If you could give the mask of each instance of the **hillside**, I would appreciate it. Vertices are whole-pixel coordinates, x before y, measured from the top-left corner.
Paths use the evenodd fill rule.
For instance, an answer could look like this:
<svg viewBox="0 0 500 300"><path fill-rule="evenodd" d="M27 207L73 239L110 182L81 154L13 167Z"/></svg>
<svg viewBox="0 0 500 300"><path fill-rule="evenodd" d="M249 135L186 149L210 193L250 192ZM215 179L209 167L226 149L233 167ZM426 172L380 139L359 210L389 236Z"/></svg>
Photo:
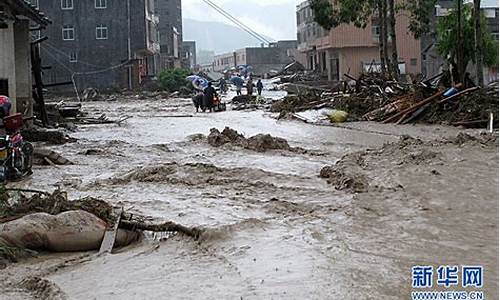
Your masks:
<svg viewBox="0 0 500 300"><path fill-rule="evenodd" d="M218 22L206 22L189 19L184 19L183 30L184 40L194 40L197 44L197 50L211 50L218 54L223 53L250 46L258 46L260 45L259 41L241 29L237 27Z"/></svg>

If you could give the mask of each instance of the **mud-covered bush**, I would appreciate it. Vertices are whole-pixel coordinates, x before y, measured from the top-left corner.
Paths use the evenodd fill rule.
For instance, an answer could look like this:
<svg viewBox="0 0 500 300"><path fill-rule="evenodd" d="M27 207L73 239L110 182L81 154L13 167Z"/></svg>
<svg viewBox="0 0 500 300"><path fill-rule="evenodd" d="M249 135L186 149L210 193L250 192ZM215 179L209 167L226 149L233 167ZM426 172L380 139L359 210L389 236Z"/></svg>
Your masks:
<svg viewBox="0 0 500 300"><path fill-rule="evenodd" d="M172 69L164 70L160 73L158 78L161 89L171 92L178 91L182 88L191 88L191 83L185 78L191 74L189 70L183 69L177 68L179 69Z"/></svg>

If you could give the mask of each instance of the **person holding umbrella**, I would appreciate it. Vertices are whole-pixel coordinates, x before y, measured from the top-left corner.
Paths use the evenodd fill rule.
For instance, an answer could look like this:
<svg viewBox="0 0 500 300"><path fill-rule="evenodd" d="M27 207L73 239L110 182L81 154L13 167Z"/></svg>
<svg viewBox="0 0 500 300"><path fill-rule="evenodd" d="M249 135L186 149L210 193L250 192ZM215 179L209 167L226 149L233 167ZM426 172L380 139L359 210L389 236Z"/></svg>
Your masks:
<svg viewBox="0 0 500 300"><path fill-rule="evenodd" d="M247 87L246 85L247 91L247 95L252 96L253 94L253 89L254 85L252 79L250 78L247 83Z"/></svg>
<svg viewBox="0 0 500 300"><path fill-rule="evenodd" d="M258 94L258 96L261 96L263 88L263 84L261 80L262 79L259 79L256 85Z"/></svg>
<svg viewBox="0 0 500 300"><path fill-rule="evenodd" d="M206 108L207 109L208 109L210 113L213 109L213 103L214 97L218 96L216 91L213 87L211 82L208 82L208 86L204 89L204 96L203 100L204 104L202 109L204 113Z"/></svg>
<svg viewBox="0 0 500 300"><path fill-rule="evenodd" d="M244 80L239 76L233 76L231 79L231 81L236 87L237 96L241 96L242 95L242 91L241 93L244 84Z"/></svg>

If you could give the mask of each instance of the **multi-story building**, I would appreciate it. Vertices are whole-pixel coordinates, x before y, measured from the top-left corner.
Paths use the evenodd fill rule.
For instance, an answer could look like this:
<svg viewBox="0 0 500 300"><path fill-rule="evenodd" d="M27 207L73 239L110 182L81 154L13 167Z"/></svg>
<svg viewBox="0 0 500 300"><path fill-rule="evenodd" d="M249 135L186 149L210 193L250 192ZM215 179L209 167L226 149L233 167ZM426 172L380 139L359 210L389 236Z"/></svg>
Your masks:
<svg viewBox="0 0 500 300"><path fill-rule="evenodd" d="M308 0L297 6L297 35L300 51L306 55L306 69L320 72L330 80L341 80L344 73L355 77L371 68L378 68L380 64L379 41L379 30L378 21L375 15L364 30L353 25L343 24L328 31L323 29L314 20L313 13ZM401 74L417 74L421 72L420 42L407 30L409 19L403 12L399 12L396 17L397 21L396 31L400 70ZM389 49L391 43L389 40Z"/></svg>
<svg viewBox="0 0 500 300"><path fill-rule="evenodd" d="M422 74L428 77L431 77L440 73L443 69L445 63L445 59L439 55L436 45L437 39L436 29L439 18L447 16L456 5L456 1L443 0L439 0L432 12L430 27L431 29L429 33L422 36L421 40L422 62ZM497 1L487 0L489 1L481 1L481 10L486 18L488 31L498 42L499 36L499 7ZM485 74L484 78L486 82L498 80L498 66L491 68L485 68ZM467 42L474 43L474 41L465 41Z"/></svg>
<svg viewBox="0 0 500 300"><path fill-rule="evenodd" d="M182 61L182 50L183 46L182 41L183 41L182 32L182 11L181 0L155 0L156 11L159 17L159 25L158 25L161 54L161 68L164 69L181 67Z"/></svg>
<svg viewBox="0 0 500 300"><path fill-rule="evenodd" d="M47 36L48 40L43 43L41 53L44 66L49 68L45 70L44 83L49 84L55 84L73 79L78 89L84 89L88 87L95 87L100 89L123 88L136 88L148 77L155 76L159 70L160 64L159 58L160 48L157 37L157 28L159 20L155 13L154 0L88 0L84 1L72 0L33 0L41 8L54 23L41 32L41 36Z"/></svg>
<svg viewBox="0 0 500 300"><path fill-rule="evenodd" d="M216 55L212 66L213 70L219 72L235 68L241 65L248 65L252 67L252 73L258 76L262 76L272 71L280 71L285 66L294 60L293 52L297 47L297 41L278 41L269 45L269 47L249 47L237 50L233 52L217 55Z"/></svg>
<svg viewBox="0 0 500 300"><path fill-rule="evenodd" d="M182 46L183 44L182 53L182 67L186 69L193 69L195 68L197 64L196 47L196 42L194 41L183 41Z"/></svg>

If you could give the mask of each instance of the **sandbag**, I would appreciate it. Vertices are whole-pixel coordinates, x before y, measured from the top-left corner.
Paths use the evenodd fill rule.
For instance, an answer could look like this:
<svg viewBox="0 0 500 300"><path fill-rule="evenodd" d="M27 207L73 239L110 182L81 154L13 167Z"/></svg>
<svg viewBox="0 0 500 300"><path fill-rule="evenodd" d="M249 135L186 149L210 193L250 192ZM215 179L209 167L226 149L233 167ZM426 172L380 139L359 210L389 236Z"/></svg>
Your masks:
<svg viewBox="0 0 500 300"><path fill-rule="evenodd" d="M107 225L104 221L92 214L81 210L64 212L55 216L44 213L36 213L25 216L19 219L2 224L0 224L0 237L12 245L12 246L34 250L43 250L57 252L82 251L96 250L100 248ZM140 233L132 231L119 229L116 237L115 246L124 246L136 241L140 238Z"/></svg>

